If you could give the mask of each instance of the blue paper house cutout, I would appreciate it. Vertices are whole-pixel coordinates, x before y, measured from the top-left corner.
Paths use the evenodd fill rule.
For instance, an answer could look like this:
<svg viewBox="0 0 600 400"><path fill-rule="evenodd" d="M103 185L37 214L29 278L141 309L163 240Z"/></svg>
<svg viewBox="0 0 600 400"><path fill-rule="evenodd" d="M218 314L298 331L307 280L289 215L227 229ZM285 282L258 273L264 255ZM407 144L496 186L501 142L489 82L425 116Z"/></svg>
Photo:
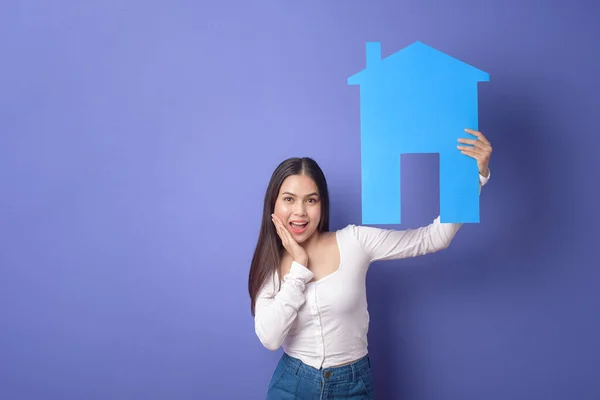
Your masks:
<svg viewBox="0 0 600 400"><path fill-rule="evenodd" d="M440 222L474 223L479 222L479 175L476 160L461 153L457 148L459 137L475 138L463 130L467 128L478 130L478 117L477 96L478 82L489 81L489 74L418 41L382 60L380 42L371 42L366 44L366 68L347 79L349 85L360 85L361 145L362 198L362 219L364 224L399 224L401 220L400 158L402 154L427 153L438 153L440 162Z"/></svg>

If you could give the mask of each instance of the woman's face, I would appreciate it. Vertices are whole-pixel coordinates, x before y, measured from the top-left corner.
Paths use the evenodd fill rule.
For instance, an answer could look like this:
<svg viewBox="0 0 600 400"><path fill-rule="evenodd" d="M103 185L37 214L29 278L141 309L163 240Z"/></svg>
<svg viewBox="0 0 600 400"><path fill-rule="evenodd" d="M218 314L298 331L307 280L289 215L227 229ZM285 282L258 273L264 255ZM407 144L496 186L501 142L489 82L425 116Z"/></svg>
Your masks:
<svg viewBox="0 0 600 400"><path fill-rule="evenodd" d="M305 242L308 239L317 231L321 216L321 201L316 183L310 177L303 175L291 175L285 179L281 186L279 193L276 200L274 213L282 220L287 229L295 240L299 243Z"/></svg>

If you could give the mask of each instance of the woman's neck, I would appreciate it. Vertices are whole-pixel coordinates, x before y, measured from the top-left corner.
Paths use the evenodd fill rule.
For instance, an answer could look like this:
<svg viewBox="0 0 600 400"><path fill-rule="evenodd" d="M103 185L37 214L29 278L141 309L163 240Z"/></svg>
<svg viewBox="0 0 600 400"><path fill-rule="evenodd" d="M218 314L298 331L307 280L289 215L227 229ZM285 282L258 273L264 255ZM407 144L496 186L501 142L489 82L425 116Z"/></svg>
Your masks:
<svg viewBox="0 0 600 400"><path fill-rule="evenodd" d="M320 242L323 236L322 232L315 231L311 237L304 242L299 245L304 248L307 252L309 252L317 246Z"/></svg>

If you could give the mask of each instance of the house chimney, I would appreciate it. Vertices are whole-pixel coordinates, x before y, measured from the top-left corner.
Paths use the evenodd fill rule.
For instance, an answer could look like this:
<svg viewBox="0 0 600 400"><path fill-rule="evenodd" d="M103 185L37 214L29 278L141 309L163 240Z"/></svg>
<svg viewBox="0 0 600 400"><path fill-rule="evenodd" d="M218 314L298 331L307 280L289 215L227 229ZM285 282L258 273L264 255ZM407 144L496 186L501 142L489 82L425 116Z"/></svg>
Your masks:
<svg viewBox="0 0 600 400"><path fill-rule="evenodd" d="M367 67L374 65L381 60L381 46L380 42L366 42L366 61Z"/></svg>

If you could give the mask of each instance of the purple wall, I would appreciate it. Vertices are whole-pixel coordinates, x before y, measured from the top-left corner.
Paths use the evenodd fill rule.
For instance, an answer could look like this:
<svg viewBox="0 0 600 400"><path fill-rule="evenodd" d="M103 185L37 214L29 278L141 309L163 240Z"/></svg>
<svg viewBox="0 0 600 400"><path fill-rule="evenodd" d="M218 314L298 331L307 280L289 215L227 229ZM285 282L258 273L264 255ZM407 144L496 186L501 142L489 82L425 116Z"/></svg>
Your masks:
<svg viewBox="0 0 600 400"><path fill-rule="evenodd" d="M272 169L287 156L308 155L320 162L330 183L333 228L360 222L359 91L345 82L365 65L365 41L381 41L384 57L418 39L491 74L491 82L480 85L480 128L493 143L492 179L481 195L481 224L464 226L447 251L416 259L373 264L368 277L371 322L370 339L376 393L379 399L431 400L588 399L600 397L600 316L597 216L598 188L598 125L600 7L589 1L554 2L489 0L485 2L447 1L243 1L183 2L31 1L3 0L0 19L0 398L13 400L262 399L279 354L263 349L254 333L247 294L247 273L259 226L263 194ZM403 223L399 229L427 224L438 214L436 157L410 156L403 159Z"/></svg>

